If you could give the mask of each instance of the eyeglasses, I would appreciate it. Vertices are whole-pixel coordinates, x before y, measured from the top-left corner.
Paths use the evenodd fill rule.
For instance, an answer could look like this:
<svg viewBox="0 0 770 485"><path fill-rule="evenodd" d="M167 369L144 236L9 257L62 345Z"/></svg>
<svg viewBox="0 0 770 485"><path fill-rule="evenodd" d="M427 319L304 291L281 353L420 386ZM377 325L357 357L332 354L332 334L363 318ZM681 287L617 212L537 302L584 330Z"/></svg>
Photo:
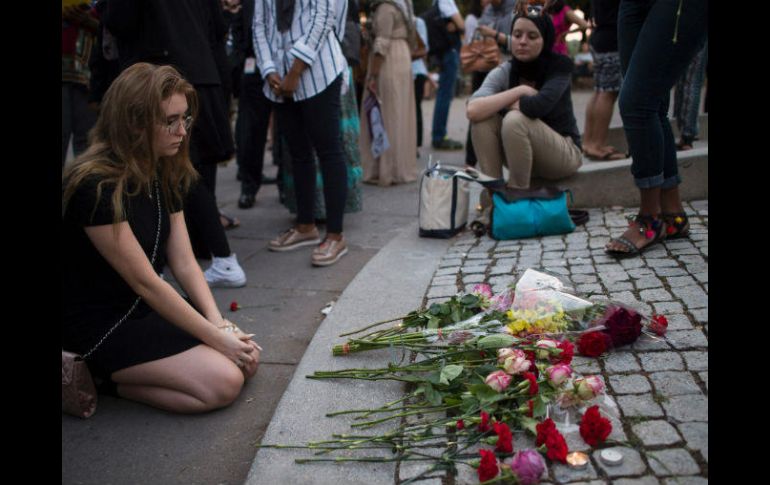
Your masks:
<svg viewBox="0 0 770 485"><path fill-rule="evenodd" d="M193 121L193 116L189 115L183 118L178 118L171 122L167 122L166 128L170 136L171 135L178 132L180 125L183 124L185 131L189 130Z"/></svg>

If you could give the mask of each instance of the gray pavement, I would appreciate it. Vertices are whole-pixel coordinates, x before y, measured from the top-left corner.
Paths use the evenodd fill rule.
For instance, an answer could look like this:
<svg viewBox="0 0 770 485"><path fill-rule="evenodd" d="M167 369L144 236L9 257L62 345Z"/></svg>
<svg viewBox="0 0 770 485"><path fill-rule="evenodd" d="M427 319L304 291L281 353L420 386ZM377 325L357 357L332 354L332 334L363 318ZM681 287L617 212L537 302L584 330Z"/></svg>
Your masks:
<svg viewBox="0 0 770 485"><path fill-rule="evenodd" d="M266 251L267 241L293 221L289 213L278 203L276 186L263 186L254 209L237 210L238 187L234 161L219 169L217 196L221 208L242 221L241 227L228 232L229 240L250 279L246 288L213 291L223 311L235 299L244 309L226 314L264 346L259 374L247 383L240 398L229 408L200 416L177 416L123 400L102 397L96 415L85 421L62 415L62 483L241 483L248 478L248 483L388 483L399 480L392 467L349 467L292 465L295 455L285 450L258 453L253 444L321 436L337 425L321 414L345 405L356 397L379 401L381 393L398 393L398 389L368 386L345 389L344 385L306 380L304 375L316 370L348 366L351 360L332 359L328 347L342 328L350 328L420 306L447 290L439 276L450 271L459 277L457 291L480 277L498 287L528 265L548 264L561 269L586 288L609 292L623 300L672 314L672 343L663 348L642 344L600 364L603 374L624 377L642 370L645 382L619 382L617 401L624 413L624 432L642 441L640 460L644 466L641 476L666 476L651 464L657 458L687 475L702 476L707 468L707 326L708 262L707 200L687 207L700 220L691 241L672 242L642 258L617 264L600 254L601 240L622 230L619 208L592 209L592 222L569 236L514 242L477 241L467 233L446 242L417 237L417 183L385 188L363 185L364 211L346 216L345 231L352 251L335 266L320 269L309 266L310 250L277 255ZM465 141L464 98L453 101L448 136ZM462 165L465 152L435 152L424 146L418 163L425 164L430 154L446 163ZM470 253L486 252L483 271L465 274ZM590 91L578 91L573 94L579 121ZM424 102L425 140L429 140L432 101ZM609 475L592 466L600 483ZM266 172L272 174L276 169L266 157ZM327 318L320 310L335 301ZM287 475L276 475L270 468L285 470ZM269 482L259 476L277 477Z"/></svg>

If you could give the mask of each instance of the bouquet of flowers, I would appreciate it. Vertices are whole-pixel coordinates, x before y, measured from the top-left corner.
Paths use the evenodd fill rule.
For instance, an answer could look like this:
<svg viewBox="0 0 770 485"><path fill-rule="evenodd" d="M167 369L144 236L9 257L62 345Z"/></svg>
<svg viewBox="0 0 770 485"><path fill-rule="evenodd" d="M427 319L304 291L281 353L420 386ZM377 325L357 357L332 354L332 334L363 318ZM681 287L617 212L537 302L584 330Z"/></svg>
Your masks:
<svg viewBox="0 0 770 485"><path fill-rule="evenodd" d="M642 316L631 308L611 302L593 302L580 297L556 276L528 268L514 286L495 296L488 285L477 285L472 292L389 321L377 323L342 336L348 336L400 320L397 325L369 333L333 347L334 356L388 347L412 352L412 359L406 364L391 363L380 368L318 371L307 378L330 379L394 380L408 384L404 397L373 409L339 411L326 416L354 415L356 434L334 435L334 439L297 446L260 445L283 448L310 448L320 455L342 451L384 448L393 451L392 459L380 456L309 458L296 461L432 461L432 465L412 481L438 469L455 470L459 464L476 468L480 481L517 479L518 483L538 483L547 459L566 463L567 443L550 416L565 410L576 412L588 407L580 420L580 434L592 447L606 441L612 427L593 404L605 391L601 376L576 374L571 365L576 346L582 355L598 356L613 347L634 342L642 332ZM536 449L513 451L512 430L526 430L536 437ZM652 317L646 331L662 335L665 331L664 318ZM382 434L366 434L361 431L386 422L393 423L394 428ZM425 452L439 440L445 451L438 454ZM469 451L480 445L494 446L494 450Z"/></svg>

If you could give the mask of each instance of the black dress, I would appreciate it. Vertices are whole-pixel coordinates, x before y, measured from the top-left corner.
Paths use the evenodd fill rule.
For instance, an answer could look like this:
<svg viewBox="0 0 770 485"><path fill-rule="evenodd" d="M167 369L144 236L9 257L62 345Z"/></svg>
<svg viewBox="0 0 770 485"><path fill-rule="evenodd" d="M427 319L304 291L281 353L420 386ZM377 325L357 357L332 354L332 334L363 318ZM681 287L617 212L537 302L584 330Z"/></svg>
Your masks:
<svg viewBox="0 0 770 485"><path fill-rule="evenodd" d="M96 200L96 179L92 178L83 182L72 196L62 220L62 348L82 355L90 351L129 310L137 296L131 288L98 252L86 235L83 227L111 224L113 220L112 196L114 188L105 183L97 205ZM162 317L141 300L128 319L116 328L86 361L93 375L108 379L114 371L177 354L203 343ZM124 206L128 223L146 255L150 259L156 238L158 218L157 202L145 190L133 197L124 197ZM169 213L181 210L169 205L161 194L161 230L158 250L154 265L156 272L160 273L166 264L166 246L170 231Z"/></svg>

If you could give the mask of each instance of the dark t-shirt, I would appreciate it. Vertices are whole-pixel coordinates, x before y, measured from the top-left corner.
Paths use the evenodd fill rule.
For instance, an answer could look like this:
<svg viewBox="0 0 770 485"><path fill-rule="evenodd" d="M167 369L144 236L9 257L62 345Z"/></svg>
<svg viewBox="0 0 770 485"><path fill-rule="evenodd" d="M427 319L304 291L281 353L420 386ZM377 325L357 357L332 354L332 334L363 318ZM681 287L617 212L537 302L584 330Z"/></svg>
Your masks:
<svg viewBox="0 0 770 485"><path fill-rule="evenodd" d="M597 53L615 52L618 50L617 39L617 19L620 0L594 0L592 4L593 6L593 16L596 27L593 32L590 39L591 45Z"/></svg>
<svg viewBox="0 0 770 485"><path fill-rule="evenodd" d="M69 202L62 220L62 310L63 340L70 340L79 351L81 345L100 339L130 308L137 296L125 281L98 252L84 231L84 227L113 224L112 196L115 188L105 183L97 203L96 188L98 179L90 178L81 183ZM123 196L126 220L147 256L151 258L157 232L158 216L157 200L154 194L152 200L145 190L132 197ZM155 270L160 274L166 262L166 245L170 230L168 209L175 211L180 210L167 204L161 192L161 230L158 250L154 265ZM142 301L133 313L132 318L150 310Z"/></svg>

